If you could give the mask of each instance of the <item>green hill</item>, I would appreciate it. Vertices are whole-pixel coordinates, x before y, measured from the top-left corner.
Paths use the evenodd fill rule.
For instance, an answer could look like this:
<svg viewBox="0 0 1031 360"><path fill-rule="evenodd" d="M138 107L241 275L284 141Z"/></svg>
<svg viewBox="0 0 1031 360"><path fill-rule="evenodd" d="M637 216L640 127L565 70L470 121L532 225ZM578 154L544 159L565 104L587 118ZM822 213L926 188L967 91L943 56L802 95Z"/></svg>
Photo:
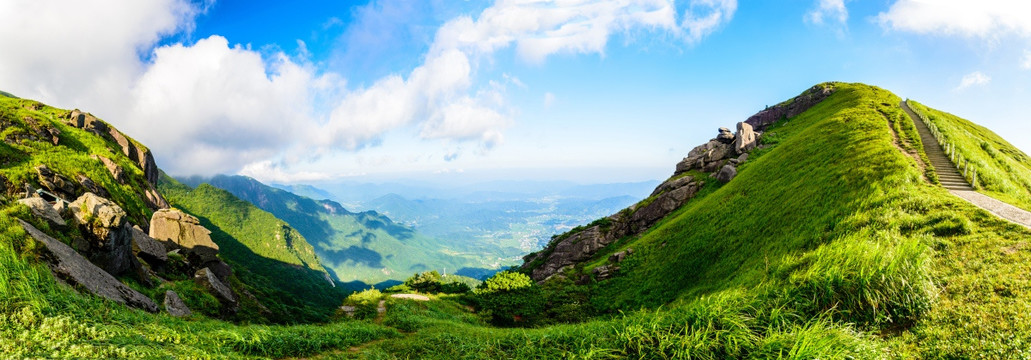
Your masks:
<svg viewBox="0 0 1031 360"><path fill-rule="evenodd" d="M362 283L384 287L401 282L412 274L422 271L484 267L492 261L481 252L468 251L446 241L426 236L410 228L394 222L388 217L373 211L356 213L348 211L339 204L329 200L314 200L265 185L249 177L220 175L207 180L193 179L194 183L205 182L229 192L286 221L312 244L321 261L341 282L355 284Z"/></svg>
<svg viewBox="0 0 1031 360"><path fill-rule="evenodd" d="M693 198L648 229L616 241L546 282L510 281L493 295L486 290L458 297L440 296L424 302L387 298L387 311L378 322L341 320L319 325L281 326L238 326L201 317L184 320L132 310L62 288L34 256L24 234L11 217L28 217L26 209L5 202L0 227L0 352L15 357L138 358L145 357L216 358L443 358L498 359L523 358L695 358L699 359L764 358L1022 358L1031 344L1031 230L997 218L949 194L926 168L921 144L911 120L899 109L900 98L882 89L861 84L829 83L837 91L805 111L779 120L761 133L761 148L754 150L725 185L699 172L687 173L707 181ZM1026 166L1018 151L984 129L968 130L971 142ZM608 280L592 276L592 269L611 264L610 255L633 248ZM498 328L485 322L515 308L507 323L531 328ZM1018 198L1020 183L1011 179L1012 190L992 190L987 179L983 188ZM928 116L961 123L931 109L917 107ZM1005 165L994 165L1005 180ZM301 227L280 216L302 234Z"/></svg>
<svg viewBox="0 0 1031 360"><path fill-rule="evenodd" d="M284 221L223 190L204 184L192 189L165 175L159 182L159 188L173 206L198 217L203 225L212 231L212 238L219 246L224 259L234 267L245 288L264 300L263 305L272 309L279 322L316 321L322 320L331 315L353 288L336 288L329 274L318 259L312 246L295 230Z"/></svg>

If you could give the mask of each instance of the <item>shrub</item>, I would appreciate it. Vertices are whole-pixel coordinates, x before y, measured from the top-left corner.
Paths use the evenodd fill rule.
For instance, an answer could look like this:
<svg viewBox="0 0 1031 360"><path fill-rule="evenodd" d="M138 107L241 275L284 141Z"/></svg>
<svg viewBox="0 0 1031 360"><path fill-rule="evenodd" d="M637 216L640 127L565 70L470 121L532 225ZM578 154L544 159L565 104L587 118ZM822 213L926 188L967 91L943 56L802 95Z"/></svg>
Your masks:
<svg viewBox="0 0 1031 360"><path fill-rule="evenodd" d="M343 304L345 306L354 306L354 318L359 319L367 319L374 318L378 313L377 309L380 299L381 301L384 297L383 293L373 288L360 292L356 292L346 298Z"/></svg>
<svg viewBox="0 0 1031 360"><path fill-rule="evenodd" d="M534 284L530 277L522 273L506 271L503 271L496 274L478 286L475 292L479 294L488 294L515 290L530 287Z"/></svg>

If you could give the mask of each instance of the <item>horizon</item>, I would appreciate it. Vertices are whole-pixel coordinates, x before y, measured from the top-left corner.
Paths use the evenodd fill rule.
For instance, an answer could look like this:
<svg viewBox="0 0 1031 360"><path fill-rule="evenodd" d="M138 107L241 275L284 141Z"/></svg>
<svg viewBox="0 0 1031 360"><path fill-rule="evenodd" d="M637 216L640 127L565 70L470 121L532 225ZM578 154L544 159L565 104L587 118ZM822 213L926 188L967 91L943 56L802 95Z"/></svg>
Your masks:
<svg viewBox="0 0 1031 360"><path fill-rule="evenodd" d="M297 4L271 2L158 0L97 7L75 2L10 2L0 5L0 28L13 35L0 40L0 90L60 107L81 109L97 115L153 149L159 166L173 176L242 174L266 183L433 181L557 180L599 184L664 179L688 151L758 111L825 81L863 82L991 128L1026 153L1031 149L1031 138L1009 135L1031 131L1028 85L1031 81L1031 5L998 0L985 2L893 0L879 3L825 0L754 4L732 0L675 2L651 1L572 3L501 1L496 2L314 1ZM67 19L94 19L88 28Z"/></svg>

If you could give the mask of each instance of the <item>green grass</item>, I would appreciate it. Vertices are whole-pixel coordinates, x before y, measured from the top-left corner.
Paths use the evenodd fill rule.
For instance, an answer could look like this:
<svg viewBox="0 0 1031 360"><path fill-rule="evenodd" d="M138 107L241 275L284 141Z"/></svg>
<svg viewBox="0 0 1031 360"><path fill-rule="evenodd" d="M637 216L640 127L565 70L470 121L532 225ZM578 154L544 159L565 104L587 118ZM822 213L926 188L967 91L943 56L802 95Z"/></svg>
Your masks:
<svg viewBox="0 0 1031 360"><path fill-rule="evenodd" d="M327 279L328 273L305 238L283 221L245 201L239 199L227 192L204 183L192 189L164 175L159 181L159 189L172 205L199 218L202 225L212 231L212 239L220 248L220 256L234 267L235 275L240 281L239 287L255 295L262 306L269 309L273 314L260 313L258 304L243 309L253 312L239 315L241 320L259 321L266 320L283 323L323 321L331 315L349 292L342 288L332 286Z"/></svg>
<svg viewBox="0 0 1031 360"><path fill-rule="evenodd" d="M566 282L559 289L584 291L596 316L578 323L528 328L493 328L465 307L467 298L443 296L430 302L387 299L387 313L380 324L362 321L298 326L237 326L200 317L183 320L108 305L95 298L78 296L61 287L32 258L31 244L9 217L26 215L24 207L7 207L8 217L0 217L0 337L0 349L16 356L162 357L177 353L187 357L283 357L389 359L632 358L636 359L813 358L1029 358L1031 336L1031 230L1003 221L949 194L921 169L918 160L927 161L911 122L899 113L899 97L881 89L860 84L835 83L838 92L808 111L769 128L762 141L768 147L753 152L733 181L707 189L647 232L606 249L598 258L630 246L635 249L615 278L578 287ZM997 152L1009 154L1010 148L994 143ZM546 284L539 289L545 294L557 290Z"/></svg>
<svg viewBox="0 0 1031 360"><path fill-rule="evenodd" d="M929 122L938 128L944 137L947 144L953 144L959 156L970 169L966 177L971 182L975 169L977 176L977 190L988 195L1026 210L1031 210L1031 159L1027 155L993 132L982 126L948 113L929 108L914 101L910 101L913 110L927 118ZM964 173L964 168L960 167L960 172Z"/></svg>

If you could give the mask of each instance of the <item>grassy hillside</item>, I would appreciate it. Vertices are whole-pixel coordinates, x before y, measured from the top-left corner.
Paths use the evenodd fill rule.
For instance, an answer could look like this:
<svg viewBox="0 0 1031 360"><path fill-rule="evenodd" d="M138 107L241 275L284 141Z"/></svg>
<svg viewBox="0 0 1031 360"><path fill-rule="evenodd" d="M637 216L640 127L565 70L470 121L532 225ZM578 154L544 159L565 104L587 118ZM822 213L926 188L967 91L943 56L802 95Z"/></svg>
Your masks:
<svg viewBox="0 0 1031 360"><path fill-rule="evenodd" d="M323 320L333 313L351 289L335 288L310 243L284 221L223 190L204 184L192 189L166 176L161 178L159 188L173 206L198 217L202 225L212 231L212 240L218 244L223 258L234 267L245 288L256 295L272 313L264 315L280 322L316 321Z"/></svg>
<svg viewBox="0 0 1031 360"><path fill-rule="evenodd" d="M914 101L909 101L915 111L940 130L947 144L954 146L961 163L969 168L966 175L968 182L973 181L974 171L977 177L977 190L991 196L1027 210L1031 210L1031 159L1027 155L993 132L982 126L948 113L929 108ZM960 171L965 171L961 166Z"/></svg>
<svg viewBox="0 0 1031 360"><path fill-rule="evenodd" d="M333 201L325 200L317 201L265 185L253 179L240 176L217 176L204 181L216 187L224 189L287 222L312 244L323 265L333 271L339 280L346 283L393 285L418 272L449 269L453 272L461 268L483 266L482 253L473 254L453 246L446 241L425 236L382 215L372 211L352 213Z"/></svg>
<svg viewBox="0 0 1031 360"><path fill-rule="evenodd" d="M567 280L526 288L540 300L512 293L512 304L528 303L545 311L590 309L597 316L585 322L526 329L490 327L464 306L470 298L442 296L428 302L387 299L387 312L378 323L348 321L316 326L239 326L198 318L183 320L147 314L76 295L58 285L33 258L24 234L9 217L24 216L25 208L6 207L0 223L0 352L17 357L150 357L215 358L300 356L316 359L369 358L509 359L514 358L688 358L703 359L748 358L834 359L841 358L1026 358L1031 342L1031 230L1000 220L949 194L924 172L920 141L910 121L898 107L899 97L881 89L860 84L836 83L837 92L802 115L781 121L763 135L764 149L756 150L730 183L712 186L640 237L622 239L597 257L629 247L635 249L612 279L578 286ZM584 291L589 297L572 296L560 303L556 294Z"/></svg>

